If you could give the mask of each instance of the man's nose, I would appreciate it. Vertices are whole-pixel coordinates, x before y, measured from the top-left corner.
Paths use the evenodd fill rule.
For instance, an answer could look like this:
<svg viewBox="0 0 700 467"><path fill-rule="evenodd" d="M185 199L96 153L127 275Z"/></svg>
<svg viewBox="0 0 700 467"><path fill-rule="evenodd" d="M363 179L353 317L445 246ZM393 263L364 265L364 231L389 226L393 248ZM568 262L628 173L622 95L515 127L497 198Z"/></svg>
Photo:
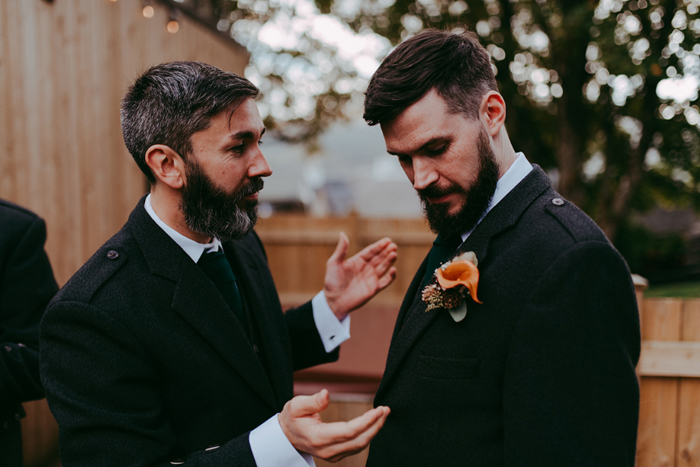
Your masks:
<svg viewBox="0 0 700 467"><path fill-rule="evenodd" d="M437 172L429 161L419 157L415 157L413 160L413 185L415 190L421 190L426 188L437 181L439 177Z"/></svg>
<svg viewBox="0 0 700 467"><path fill-rule="evenodd" d="M260 150L261 149L257 149L257 152L254 158L253 162L250 167L248 173L249 178L260 177L267 177L272 174L272 170L269 164Z"/></svg>

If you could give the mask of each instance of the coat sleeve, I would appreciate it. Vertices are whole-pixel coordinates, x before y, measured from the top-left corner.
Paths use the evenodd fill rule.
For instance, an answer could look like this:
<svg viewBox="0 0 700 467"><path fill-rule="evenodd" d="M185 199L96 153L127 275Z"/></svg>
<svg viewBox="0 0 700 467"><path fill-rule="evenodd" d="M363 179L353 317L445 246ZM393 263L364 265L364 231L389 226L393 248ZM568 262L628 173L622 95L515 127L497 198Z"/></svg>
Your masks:
<svg viewBox="0 0 700 467"><path fill-rule="evenodd" d="M290 337L292 347L293 365L294 371L303 369L320 364L337 361L339 357L339 347L328 353L326 352L314 320L311 301L307 303L299 307L288 310L285 314L285 319Z"/></svg>
<svg viewBox="0 0 700 467"><path fill-rule="evenodd" d="M0 258L5 258L0 264L0 401L19 402L42 398L43 392L39 377L39 324L48 303L58 290L47 255L44 250L46 235L45 224L39 217L33 217L25 226L7 225L1 227L11 233L2 246L4 251Z"/></svg>
<svg viewBox="0 0 700 467"><path fill-rule="evenodd" d="M634 466L639 403L639 387L635 372L640 350L640 334L638 310L629 271L620 255L605 241L578 243L560 256L542 276L527 303L514 331L505 373L503 406L505 466Z"/></svg>
<svg viewBox="0 0 700 467"><path fill-rule="evenodd" d="M163 402L163 382L158 369L140 343L129 331L107 313L83 303L61 301L50 304L41 326L41 375L50 408L58 423L63 466L144 466L171 466L173 448L175 440ZM183 457L186 466L230 466L255 467L246 432L236 437L215 450L189 453Z"/></svg>

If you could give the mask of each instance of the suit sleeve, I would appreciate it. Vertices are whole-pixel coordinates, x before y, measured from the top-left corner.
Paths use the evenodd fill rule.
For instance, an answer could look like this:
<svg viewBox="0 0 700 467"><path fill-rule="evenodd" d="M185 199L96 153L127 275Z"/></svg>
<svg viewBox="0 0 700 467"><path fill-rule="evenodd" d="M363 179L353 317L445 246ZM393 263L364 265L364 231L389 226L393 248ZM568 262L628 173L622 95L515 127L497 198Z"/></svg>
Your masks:
<svg viewBox="0 0 700 467"><path fill-rule="evenodd" d="M52 304L47 311L41 326L41 374L50 407L59 425L62 462L66 467L75 466L171 466L175 437L168 422L169 414L165 411L162 379L156 366L135 337L107 313L85 304L65 301ZM254 467L255 463L248 441L249 432L245 432L216 449L183 454L182 459L187 466L215 466Z"/></svg>
<svg viewBox="0 0 700 467"><path fill-rule="evenodd" d="M0 401L22 402L43 397L43 390L40 383L39 372L39 324L47 304L58 290L47 255L44 250L46 236L45 223L39 218L35 217L27 224L26 229L20 229L10 234L9 242L1 246L5 249L6 259L0 266ZM11 230L16 226L4 224L3 229Z"/></svg>
<svg viewBox="0 0 700 467"><path fill-rule="evenodd" d="M292 347L293 365L294 372L299 370L320 364L337 361L339 357L339 347L327 353L325 349L314 320L311 301L307 303L297 308L288 310L285 314L285 319L290 337Z"/></svg>
<svg viewBox="0 0 700 467"><path fill-rule="evenodd" d="M559 257L542 276L526 305L514 332L507 362L504 385L504 450L506 466L603 466L618 467L634 465L639 401L639 390L635 369L640 350L639 317L629 271L619 254L606 242L584 242L576 245Z"/></svg>

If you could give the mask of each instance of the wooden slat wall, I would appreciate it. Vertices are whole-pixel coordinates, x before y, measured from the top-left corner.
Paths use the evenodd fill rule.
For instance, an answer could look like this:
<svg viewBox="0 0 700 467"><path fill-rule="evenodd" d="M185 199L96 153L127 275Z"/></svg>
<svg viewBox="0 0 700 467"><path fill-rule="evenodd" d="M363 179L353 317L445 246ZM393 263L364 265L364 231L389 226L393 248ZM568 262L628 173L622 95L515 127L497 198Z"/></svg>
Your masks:
<svg viewBox="0 0 700 467"><path fill-rule="evenodd" d="M55 0L51 3L41 0L1 0L0 5L0 197L32 209L46 220L48 235L46 248L60 286L91 256L94 251L122 226L131 210L147 188L146 181L122 143L119 119L119 103L128 85L149 66L170 60L200 60L241 75L248 59L247 52L239 46L227 42L185 17L180 18L180 31L172 35L164 29L169 15L166 9L155 3L156 15L150 20L142 16L140 0ZM56 455L56 428L44 401L25 404L28 415L24 425L26 465L52 465L50 459Z"/></svg>

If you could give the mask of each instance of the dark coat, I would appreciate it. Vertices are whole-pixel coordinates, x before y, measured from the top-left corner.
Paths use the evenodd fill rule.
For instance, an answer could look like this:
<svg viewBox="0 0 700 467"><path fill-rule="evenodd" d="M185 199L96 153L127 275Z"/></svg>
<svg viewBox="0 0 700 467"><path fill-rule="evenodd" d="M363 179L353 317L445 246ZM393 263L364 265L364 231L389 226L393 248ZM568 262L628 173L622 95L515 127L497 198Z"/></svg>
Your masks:
<svg viewBox="0 0 700 467"><path fill-rule="evenodd" d="M39 324L47 304L58 290L44 247L46 232L44 221L31 212L11 203L0 200L0 465L4 467L22 466L21 453L20 420L24 415L21 402L40 398L44 395L39 376Z"/></svg>
<svg viewBox="0 0 700 467"><path fill-rule="evenodd" d="M392 411L384 427L370 445L368 466L508 466L559 467L590 466L633 467L635 457L639 396L635 367L640 353L639 320L633 285L625 262L590 218L556 193L538 166L479 223L460 250L476 252L480 277L477 296L484 304L477 304L467 296L468 312L464 320L456 324L444 308L427 312L418 290L427 264L422 264L409 288L398 317L382 382L376 395L375 405L388 405Z"/></svg>
<svg viewBox="0 0 700 467"><path fill-rule="evenodd" d="M224 243L224 249L235 273L248 308L260 331L260 357L255 351L242 326L211 281L186 253L153 221L143 207L143 198L121 231L100 248L57 295L48 308L41 327L41 373L49 405L59 424L61 455L64 466L161 466L179 457L194 466L255 466L248 440L249 432L279 411L292 396L292 370L337 359L337 351L326 355L314 323L310 303L283 314L262 246L254 232L239 241Z"/></svg>

